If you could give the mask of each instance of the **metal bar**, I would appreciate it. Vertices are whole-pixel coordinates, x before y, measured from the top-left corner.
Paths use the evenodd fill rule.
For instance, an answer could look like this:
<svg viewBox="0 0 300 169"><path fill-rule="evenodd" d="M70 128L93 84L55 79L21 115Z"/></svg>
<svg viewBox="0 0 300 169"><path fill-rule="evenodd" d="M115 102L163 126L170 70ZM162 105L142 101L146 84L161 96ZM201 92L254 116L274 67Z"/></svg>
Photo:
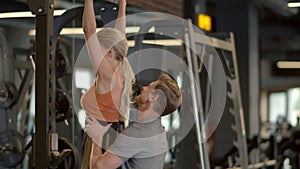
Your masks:
<svg viewBox="0 0 300 169"><path fill-rule="evenodd" d="M204 129L204 115L201 91L202 90L197 90L200 91L196 93L195 87L196 86L192 85L192 91L193 99L195 110L194 110L196 125L197 136L198 142L200 159L201 163L201 166L203 169L210 168L209 157L208 159L207 148L206 143L203 138L206 138L205 133L205 131L201 131L201 129ZM200 79L198 71L199 67L198 66L198 57L196 54L196 43L194 37L194 31L192 23L189 23L188 28L188 33L185 34L186 43L188 42L187 46L190 46L190 48L187 47L187 52L189 53L189 57L187 54L188 62L188 63L193 71L195 77L200 89ZM188 52L188 51L192 50L192 53ZM192 80L190 84L194 84ZM197 105L197 100L199 103L199 105ZM198 116L197 118L195 117Z"/></svg>
<svg viewBox="0 0 300 169"><path fill-rule="evenodd" d="M0 79L1 81L5 81L6 80L5 77L5 59L7 59L8 53L7 41L4 34L1 31L0 33L0 61L1 71L2 73L0 75Z"/></svg>
<svg viewBox="0 0 300 169"><path fill-rule="evenodd" d="M211 96L211 91L210 82L211 81L207 80L206 85L206 95L205 110L205 114L206 112L205 116L207 116L210 108L210 101L212 97ZM213 64L215 60L215 58L214 57L210 55L211 56L207 57L207 62L208 62L206 67L208 75L208 77L213 77Z"/></svg>
<svg viewBox="0 0 300 169"><path fill-rule="evenodd" d="M194 38L196 43L198 43L206 45L215 47L221 49L229 51L235 50L234 49L232 45L232 42L228 42L223 40L212 37L206 36L198 33L194 33Z"/></svg>
<svg viewBox="0 0 300 169"><path fill-rule="evenodd" d="M260 163L251 164L247 167L250 169L256 169L265 167L274 166L275 166L277 161L275 160L266 160L268 161L258 162ZM226 168L229 169L244 169L241 167L229 167L231 168Z"/></svg>
<svg viewBox="0 0 300 169"><path fill-rule="evenodd" d="M16 60L12 61L14 62L14 68L25 69L29 69L29 70L33 71L34 66L32 64L29 60L24 61L20 60Z"/></svg>
<svg viewBox="0 0 300 169"><path fill-rule="evenodd" d="M235 77L235 78L231 80L232 85L234 86L233 89L233 93L232 98L236 100L236 106L235 104L236 111L231 110L233 111L232 112L235 117L235 129L237 133L237 142L234 142L234 145L239 147L237 147L239 151L239 159L240 164L243 169L247 169L248 167L248 157L246 139L246 135L244 119L243 108L241 98L239 79L238 68L237 64L235 46L233 33L230 33L230 37L229 41L227 41L206 36L201 34L195 33L195 35L194 35L196 43L202 44L215 47L216 48L229 51L232 53Z"/></svg>
<svg viewBox="0 0 300 169"><path fill-rule="evenodd" d="M248 167L248 158L247 149L246 134L245 125L244 114L242 104L240 89L240 85L238 69L236 54L235 48L234 45L235 44L234 37L233 33L230 33L230 40L233 49L231 50L232 54L235 75L236 89L235 89L237 92L237 101L239 105L239 112L236 113L239 113L240 120L239 122L241 126L241 133L240 133L242 137L241 139L243 147L239 147L242 148L244 149L238 152L240 153L239 155L241 158L241 165L243 169L247 169ZM238 123L238 121L235 122Z"/></svg>
<svg viewBox="0 0 300 169"><path fill-rule="evenodd" d="M20 111L21 108L24 103L25 96L29 89L32 83L33 73L33 71L31 70L26 70L25 75L23 77L21 84L19 88L19 95L18 100L16 106L16 111Z"/></svg>
<svg viewBox="0 0 300 169"><path fill-rule="evenodd" d="M203 157L202 159L203 154L202 150L201 152L202 147L201 143L202 139L200 129L201 131L200 125L201 125L199 121L199 116L196 91L194 84L194 80L192 77L194 76L192 70L193 70L191 57L191 53L189 48L187 46L186 51L187 62L190 69L189 68L189 73L191 88L192 99L194 116L195 120L196 134L197 141L199 146L199 154L201 166L201 168L205 168L204 161ZM190 46L190 41L188 32L187 34L186 32L184 37L185 39L185 44L188 46Z"/></svg>
<svg viewBox="0 0 300 169"><path fill-rule="evenodd" d="M36 14L36 79L36 85L35 89L36 91L35 98L36 96L35 128L35 138L38 138L38 142L36 139L34 142L34 150L36 151L34 154L35 167L38 169L45 169L49 168L50 164L49 127L49 113L50 115L53 108L53 99L56 99L53 96L54 91L50 89L55 87L53 83L53 73L55 76L55 70L52 69L53 65L53 56L49 53L54 53L52 50L52 43L51 38L53 35L53 1L49 0L46 0L49 7L41 8L37 11L43 14ZM33 0L32 3L36 3ZM44 15L45 9L46 11Z"/></svg>

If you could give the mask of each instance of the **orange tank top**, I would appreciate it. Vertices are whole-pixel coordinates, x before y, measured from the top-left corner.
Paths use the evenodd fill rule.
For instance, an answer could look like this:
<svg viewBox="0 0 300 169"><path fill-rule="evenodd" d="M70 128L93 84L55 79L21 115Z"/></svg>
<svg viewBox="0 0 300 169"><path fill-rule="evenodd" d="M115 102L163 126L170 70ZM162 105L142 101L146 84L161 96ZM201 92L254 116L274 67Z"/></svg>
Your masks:
<svg viewBox="0 0 300 169"><path fill-rule="evenodd" d="M103 94L96 91L95 82L88 91L82 96L81 100L81 104L83 108L86 112L86 114L90 114L94 116L97 120L107 121L108 122L118 122L119 120L119 112L117 108L117 104L114 97L112 96L112 92L110 91L106 93ZM116 90L116 89L117 88L113 89Z"/></svg>

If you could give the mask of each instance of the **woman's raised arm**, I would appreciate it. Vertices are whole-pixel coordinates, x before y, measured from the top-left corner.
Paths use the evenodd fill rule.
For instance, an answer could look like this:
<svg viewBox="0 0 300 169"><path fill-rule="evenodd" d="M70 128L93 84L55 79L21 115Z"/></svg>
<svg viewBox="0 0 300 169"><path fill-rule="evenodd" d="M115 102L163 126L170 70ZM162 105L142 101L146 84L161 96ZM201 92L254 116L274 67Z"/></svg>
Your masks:
<svg viewBox="0 0 300 169"><path fill-rule="evenodd" d="M117 21L116 20L115 28L122 32L125 36L126 22L126 16L125 18L126 12L126 7L127 3L126 0L119 0L119 7Z"/></svg>
<svg viewBox="0 0 300 169"><path fill-rule="evenodd" d="M82 23L84 34L87 41L96 31L96 22L95 18L94 9L93 0L85 0L83 14Z"/></svg>
<svg viewBox="0 0 300 169"><path fill-rule="evenodd" d="M104 57L105 53L104 49L101 48L100 43L97 37L96 30L96 20L94 11L94 7L93 0L85 0L83 14L82 20L82 24L86 42L86 45L88 50L90 61L94 69L97 73L99 76L101 72L100 72L99 68L100 64L102 61Z"/></svg>

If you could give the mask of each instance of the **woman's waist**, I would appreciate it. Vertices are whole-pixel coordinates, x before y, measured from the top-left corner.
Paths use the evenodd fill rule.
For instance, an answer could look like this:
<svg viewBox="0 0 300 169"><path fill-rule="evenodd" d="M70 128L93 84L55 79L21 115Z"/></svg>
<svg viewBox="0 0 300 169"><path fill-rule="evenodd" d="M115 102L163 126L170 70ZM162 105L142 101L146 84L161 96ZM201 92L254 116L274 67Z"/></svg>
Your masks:
<svg viewBox="0 0 300 169"><path fill-rule="evenodd" d="M96 120L103 126L107 126L105 125L111 124L111 128L112 128L118 131L118 130L122 131L120 130L124 129L125 122L122 121L110 122L105 121L101 120Z"/></svg>
<svg viewBox="0 0 300 169"><path fill-rule="evenodd" d="M111 112L99 111L99 110L96 112L90 111L86 111L87 116L88 115L91 115L97 119L98 121L113 122L119 122L119 118L120 118L119 112Z"/></svg>

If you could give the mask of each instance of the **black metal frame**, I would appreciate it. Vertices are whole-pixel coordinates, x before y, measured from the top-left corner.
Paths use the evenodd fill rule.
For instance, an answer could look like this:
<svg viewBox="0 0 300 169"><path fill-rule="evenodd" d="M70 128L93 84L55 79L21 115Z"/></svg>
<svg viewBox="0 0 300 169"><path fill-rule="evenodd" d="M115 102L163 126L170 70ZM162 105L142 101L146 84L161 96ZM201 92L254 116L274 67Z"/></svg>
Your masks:
<svg viewBox="0 0 300 169"><path fill-rule="evenodd" d="M36 92L35 97L36 97L35 112L35 132L32 137L32 144L33 168L43 169L50 168L56 168L69 151L64 151L58 155L54 153L58 148L58 136L56 132L55 93L56 89L55 64L55 44L60 32L64 26L76 17L82 16L83 7L80 7L69 10L62 15L54 19L53 13L54 11L54 0L28 0L28 5L32 13L36 15L36 41L35 45L36 53L36 84L35 88ZM110 2L106 2L102 1L99 6L95 4L95 14L103 16L102 17L103 24L106 24L116 18L117 12L107 10L101 11L102 7L110 9L117 5Z"/></svg>
<svg viewBox="0 0 300 169"><path fill-rule="evenodd" d="M55 132L55 120L49 120L55 118L55 66L53 40L52 38L53 34L53 19L54 5L53 0L46 0L42 1L38 0L29 0L28 5L32 13L36 15L36 73L36 88L35 86L36 94L35 93L36 100L35 111L36 109L35 118L35 132L33 136L33 168L45 169L50 167L50 149L49 138L52 132Z"/></svg>
<svg viewBox="0 0 300 169"><path fill-rule="evenodd" d="M5 78L5 71L4 60L7 56L8 54L8 50L7 41L4 34L1 31L0 34L0 49L1 47L0 53L1 51L0 56L0 64L2 68L0 70L3 72L0 75L0 80L3 80L4 82Z"/></svg>

